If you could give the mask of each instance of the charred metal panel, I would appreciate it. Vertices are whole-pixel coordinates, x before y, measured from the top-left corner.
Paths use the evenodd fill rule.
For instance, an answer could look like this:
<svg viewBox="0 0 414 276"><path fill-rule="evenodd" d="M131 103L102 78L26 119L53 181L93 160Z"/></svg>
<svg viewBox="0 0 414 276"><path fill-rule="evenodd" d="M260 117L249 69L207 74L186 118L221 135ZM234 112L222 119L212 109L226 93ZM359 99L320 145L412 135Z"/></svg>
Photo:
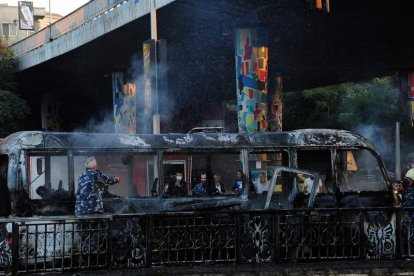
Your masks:
<svg viewBox="0 0 414 276"><path fill-rule="evenodd" d="M87 148L114 149L118 148L143 149L153 148L154 149L172 149L176 148L187 149L201 149L205 148L212 149L216 148L225 149L238 148L271 147L280 148L301 147L310 148L314 147L327 148L345 147L356 148L366 148L374 152L378 153L370 142L358 134L347 131L340 130L320 129L305 129L296 131L278 132L255 133L248 135L244 134L226 133L207 133L185 134L134 135L112 134L98 133L100 134L86 133L53 133L31 132L20 132L7 137L0 146L0 152L9 153L14 147L29 148Z"/></svg>

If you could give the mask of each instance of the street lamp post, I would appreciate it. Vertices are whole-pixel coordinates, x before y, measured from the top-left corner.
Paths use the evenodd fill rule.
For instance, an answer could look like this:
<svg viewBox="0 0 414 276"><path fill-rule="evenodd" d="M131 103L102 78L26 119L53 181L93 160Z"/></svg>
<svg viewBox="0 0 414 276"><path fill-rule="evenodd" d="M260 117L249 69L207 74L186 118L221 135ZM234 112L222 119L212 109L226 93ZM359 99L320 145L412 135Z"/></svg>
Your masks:
<svg viewBox="0 0 414 276"><path fill-rule="evenodd" d="M158 92L158 67L157 42L158 38L157 32L157 28L156 5L156 0L149 0L152 2L151 5L151 10L150 14L151 18L151 39L153 39L155 43L154 42L155 47L154 48L155 54L154 75L155 73L154 79L155 81L154 86L155 86L153 91L154 93L154 101L155 103L153 115L153 134L160 134L160 121Z"/></svg>

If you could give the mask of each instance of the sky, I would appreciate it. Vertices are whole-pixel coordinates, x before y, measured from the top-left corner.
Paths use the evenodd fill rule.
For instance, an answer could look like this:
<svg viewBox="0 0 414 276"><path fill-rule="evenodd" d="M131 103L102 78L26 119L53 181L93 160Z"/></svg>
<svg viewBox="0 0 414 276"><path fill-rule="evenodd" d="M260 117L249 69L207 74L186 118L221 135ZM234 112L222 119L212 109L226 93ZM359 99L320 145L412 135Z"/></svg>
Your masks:
<svg viewBox="0 0 414 276"><path fill-rule="evenodd" d="M88 2L90 1L88 0L50 0L51 8L52 13L56 13L61 15L64 16L70 13ZM49 0L24 0L33 2L33 6L36 7L42 7L46 8L47 12L49 9ZM5 3L9 5L10 6L17 6L19 0L0 0L0 3Z"/></svg>

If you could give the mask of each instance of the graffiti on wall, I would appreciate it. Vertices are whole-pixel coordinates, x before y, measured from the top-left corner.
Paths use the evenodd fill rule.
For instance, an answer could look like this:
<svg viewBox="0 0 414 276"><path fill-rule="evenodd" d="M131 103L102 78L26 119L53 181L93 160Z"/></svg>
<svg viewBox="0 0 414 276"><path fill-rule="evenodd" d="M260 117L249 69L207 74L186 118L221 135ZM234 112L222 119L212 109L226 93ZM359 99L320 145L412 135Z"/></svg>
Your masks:
<svg viewBox="0 0 414 276"><path fill-rule="evenodd" d="M127 81L126 78L122 72L116 72L112 74L113 105L114 103L114 115L115 133L136 134L136 84Z"/></svg>
<svg viewBox="0 0 414 276"><path fill-rule="evenodd" d="M254 29L240 29L236 30L235 38L236 48L236 70L237 100L238 126L239 132L245 132L266 131L268 127L268 122L267 118L268 106L268 43L267 30L262 28Z"/></svg>

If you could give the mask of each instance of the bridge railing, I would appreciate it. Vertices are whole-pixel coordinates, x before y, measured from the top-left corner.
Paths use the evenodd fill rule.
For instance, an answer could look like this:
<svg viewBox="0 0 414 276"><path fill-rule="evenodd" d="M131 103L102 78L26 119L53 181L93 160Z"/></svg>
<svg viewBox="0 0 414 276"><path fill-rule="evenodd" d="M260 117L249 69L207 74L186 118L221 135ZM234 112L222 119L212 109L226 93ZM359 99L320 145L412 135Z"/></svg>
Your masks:
<svg viewBox="0 0 414 276"><path fill-rule="evenodd" d="M111 9L128 1L125 0L95 0L89 2L76 10L45 28L18 42L12 46L13 51L16 57L17 57L29 51L39 47L48 42L59 37L64 34L69 32L74 29L79 27Z"/></svg>
<svg viewBox="0 0 414 276"><path fill-rule="evenodd" d="M286 211L282 210L270 211L189 212L181 213L143 214L48 218L16 218L0 220L0 273L33 273L109 269L138 269L163 266L204 265L246 263L315 262L335 260L344 262L405 259L414 257L414 208L408 209L371 208L369 209L326 209Z"/></svg>

